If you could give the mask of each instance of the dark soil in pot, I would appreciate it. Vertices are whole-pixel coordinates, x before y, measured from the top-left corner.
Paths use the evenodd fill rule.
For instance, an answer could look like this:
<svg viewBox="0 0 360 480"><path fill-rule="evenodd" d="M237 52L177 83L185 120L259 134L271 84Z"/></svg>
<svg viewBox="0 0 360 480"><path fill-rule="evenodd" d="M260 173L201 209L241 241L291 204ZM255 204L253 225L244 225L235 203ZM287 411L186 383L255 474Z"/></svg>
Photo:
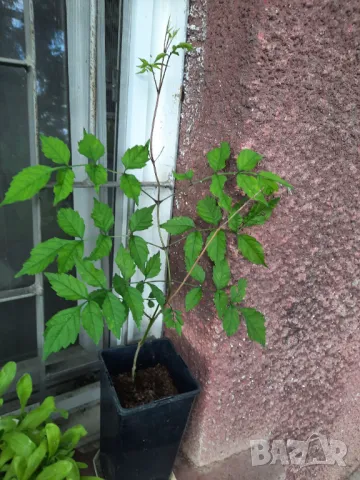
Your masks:
<svg viewBox="0 0 360 480"><path fill-rule="evenodd" d="M112 377L113 383L117 394L121 404L124 408L133 408L137 406L146 404L156 400L176 395L179 393L174 383L166 366L158 364L156 366L137 371L135 383L132 381L131 372L123 373Z"/></svg>

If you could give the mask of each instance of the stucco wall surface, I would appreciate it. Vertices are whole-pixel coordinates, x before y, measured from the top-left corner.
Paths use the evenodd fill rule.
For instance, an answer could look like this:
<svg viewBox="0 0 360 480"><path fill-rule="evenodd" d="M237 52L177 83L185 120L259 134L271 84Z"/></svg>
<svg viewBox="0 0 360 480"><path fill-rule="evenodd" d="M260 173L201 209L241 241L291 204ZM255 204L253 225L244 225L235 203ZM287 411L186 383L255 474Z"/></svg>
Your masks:
<svg viewBox="0 0 360 480"><path fill-rule="evenodd" d="M233 259L232 278L248 277L247 306L255 306L267 316L268 341L265 349L248 341L244 327L230 341L223 332L209 294L196 310L188 314L183 338L174 340L203 386L203 392L196 406L184 447L185 452L196 464L203 465L248 448L250 438L290 438L305 440L314 432L320 431L349 444L348 468L315 467L299 470L287 468L287 479L343 479L360 461L360 340L359 317L360 283L360 115L360 4L357 0L192 0L189 21L189 38L196 48L187 61L178 164L179 172L193 167L198 178L209 172L204 154L222 141L230 141L234 156L243 147L253 148L265 155L262 167L287 178L296 188L292 195L285 193L272 220L264 226L252 228L251 232L264 246L269 269L251 265L238 254L235 242L229 246L228 255ZM193 189L186 194L180 192L175 204L175 214L193 215L202 189ZM184 272L183 258L173 251L172 260L176 270Z"/></svg>

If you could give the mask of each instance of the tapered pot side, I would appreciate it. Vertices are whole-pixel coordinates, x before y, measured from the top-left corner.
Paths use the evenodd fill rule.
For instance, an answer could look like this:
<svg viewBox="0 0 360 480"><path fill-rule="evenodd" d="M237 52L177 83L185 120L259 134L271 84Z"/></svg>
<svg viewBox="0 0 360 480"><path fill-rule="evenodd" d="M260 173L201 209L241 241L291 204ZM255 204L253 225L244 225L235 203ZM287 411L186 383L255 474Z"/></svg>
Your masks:
<svg viewBox="0 0 360 480"><path fill-rule="evenodd" d="M103 350L100 354L102 368L101 375L101 408L100 459L105 478L109 480L169 480L173 466L190 413L195 398L200 390L199 385L190 372L182 358L177 353L171 341L165 338L146 342L141 349L138 360L138 369L143 369L155 366L159 364L166 366L180 394L154 401L148 404L129 409L123 408L113 385L112 376L131 371L136 345L115 348Z"/></svg>

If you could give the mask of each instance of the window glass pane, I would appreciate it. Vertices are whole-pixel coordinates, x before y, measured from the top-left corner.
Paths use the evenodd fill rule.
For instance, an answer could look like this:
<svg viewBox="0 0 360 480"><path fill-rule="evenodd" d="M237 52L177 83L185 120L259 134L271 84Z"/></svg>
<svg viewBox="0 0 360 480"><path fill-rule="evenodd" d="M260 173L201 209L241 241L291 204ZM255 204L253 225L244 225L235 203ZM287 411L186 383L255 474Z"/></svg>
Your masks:
<svg viewBox="0 0 360 480"><path fill-rule="evenodd" d="M25 41L23 15L23 0L0 0L0 56L15 59L25 59Z"/></svg>
<svg viewBox="0 0 360 480"><path fill-rule="evenodd" d="M45 135L61 138L65 143L70 144L69 132L70 128L69 123L68 88L66 38L66 13L64 0L34 0L34 7L36 48L37 99L38 103L38 123L39 131ZM59 228L56 221L57 211L61 208L73 206L72 197L60 203L57 207L53 207L53 189L45 189L41 194L42 222L42 239L46 240L54 236L69 238ZM45 320L49 320L57 311L72 306L71 302L66 301L57 296L50 287L48 281L44 278L45 302ZM44 165L53 163L41 154L40 160ZM56 272L56 266L53 265L46 270Z"/></svg>
<svg viewBox="0 0 360 480"><path fill-rule="evenodd" d="M0 124L0 199L2 200L13 176L22 169L30 165L29 158L28 119L26 80L26 70L21 67L0 66L0 103L1 107ZM23 263L28 257L33 244L32 221L32 211L31 202L23 202L6 206L0 210L0 290L7 290L30 285L34 283L33 277L26 276L15 279L14 275L20 270Z"/></svg>
<svg viewBox="0 0 360 480"><path fill-rule="evenodd" d="M1 303L0 340L0 364L10 360L16 361L20 361L37 356L36 323L36 318L35 297L18 300L9 302Z"/></svg>

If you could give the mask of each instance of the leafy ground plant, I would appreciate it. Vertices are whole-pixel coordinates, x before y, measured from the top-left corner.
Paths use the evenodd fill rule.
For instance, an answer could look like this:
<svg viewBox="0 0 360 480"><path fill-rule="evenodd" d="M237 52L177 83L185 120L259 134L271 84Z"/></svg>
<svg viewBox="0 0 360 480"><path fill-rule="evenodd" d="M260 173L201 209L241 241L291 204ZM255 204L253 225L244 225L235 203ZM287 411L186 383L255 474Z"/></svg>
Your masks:
<svg viewBox="0 0 360 480"><path fill-rule="evenodd" d="M242 150L233 162L229 145L226 141L208 152L207 159L212 174L204 178L195 180L193 171L173 174L176 179L187 183L189 189L200 183L209 186L209 194L197 202L196 210L200 226L190 217L178 216L160 224L160 207L167 198L162 198L153 141L159 101L170 60L182 50L192 52L192 46L186 43L173 44L177 32L168 26L164 41L163 51L152 60L140 59L139 74L151 74L156 91L156 100L149 140L143 145L137 145L127 150L122 158L123 172L117 172L120 190L138 206L141 193L150 197L153 205L135 209L129 220L129 234L123 238L114 258L121 274L115 274L110 286L102 269L97 268L93 263L111 254L114 238L112 232L114 217L112 209L94 197L92 218L99 231L95 249L84 259L85 224L78 212L70 208L58 208L57 213L58 225L70 239L53 238L35 246L30 256L17 276L38 274L45 271L51 263L57 260L58 273L44 273L58 296L70 301L77 301L79 305L58 312L46 323L44 357L76 342L81 325L97 345L102 335L104 320L111 332L118 338L130 311L138 329L144 319L149 323L139 343L134 360L133 373L134 378L138 354L157 318L162 314L166 327L175 329L180 335L183 325L183 312L173 306L175 298L186 288L185 305L186 313L196 307L202 299L206 273L200 263L206 255L212 263L213 300L219 317L227 334L232 335L237 332L241 319L245 321L249 338L265 346L265 318L257 309L243 306L248 281L244 278L231 282L231 271L226 252L229 239L235 236L240 253L253 264L266 266L263 246L247 232L250 226L265 224L280 200L276 195L280 186L291 188L289 183L274 173L256 169L263 156L249 149ZM40 136L44 156L54 162L53 166L38 165L26 168L14 177L1 205L28 200L44 188L55 173L54 206L67 198L73 190L75 168L84 168L96 192L107 182L108 170L99 162L106 149L94 135L85 132L78 145L78 151L88 160L82 165L71 165L69 148L58 138ZM178 242L184 242L184 260L186 272L182 281L176 283L172 278L168 250ZM141 185L134 173L151 163L157 184L157 194L153 198ZM159 250L153 256L149 252L149 244L140 234L153 225L154 219L159 233L159 245L153 245ZM166 287L160 288L156 277L160 274L162 258L166 263L167 276ZM228 194L227 184L236 180L237 187L230 189L234 197ZM137 270L141 272L143 280L136 282L132 280ZM180 237L168 244L168 235ZM78 278L69 273L76 266Z"/></svg>
<svg viewBox="0 0 360 480"><path fill-rule="evenodd" d="M73 459L75 449L79 442L87 433L83 426L79 425L72 427L62 434L59 428L51 419L51 414L60 413L67 418L67 413L57 409L55 404L54 397L48 397L36 408L30 411L25 410L33 389L31 375L25 374L17 382L16 389L20 404L19 414L14 415L0 416L0 479L11 480L102 480L97 477L81 476L80 471L88 466ZM3 403L3 396L13 381L16 375L16 366L15 362L8 362L0 371L0 407Z"/></svg>

